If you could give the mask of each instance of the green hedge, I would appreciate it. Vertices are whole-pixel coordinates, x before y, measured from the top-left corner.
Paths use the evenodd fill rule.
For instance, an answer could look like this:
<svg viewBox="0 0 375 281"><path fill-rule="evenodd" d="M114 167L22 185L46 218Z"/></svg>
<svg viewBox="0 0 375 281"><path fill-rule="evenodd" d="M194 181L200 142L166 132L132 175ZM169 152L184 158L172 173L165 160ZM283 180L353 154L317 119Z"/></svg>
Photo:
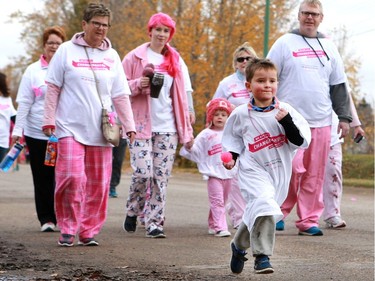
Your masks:
<svg viewBox="0 0 375 281"><path fill-rule="evenodd" d="M365 179L374 181L374 155L365 154L361 154L347 155L344 154L343 159L343 177L349 179Z"/></svg>
<svg viewBox="0 0 375 281"><path fill-rule="evenodd" d="M366 154L344 154L343 159L343 177L344 185L351 186L370 187L374 187L374 155ZM175 163L175 169L182 171L195 173L199 173L195 163L178 156Z"/></svg>
<svg viewBox="0 0 375 281"><path fill-rule="evenodd" d="M349 155L343 155L343 184L346 186L367 187L374 188L374 155L364 154L357 154Z"/></svg>

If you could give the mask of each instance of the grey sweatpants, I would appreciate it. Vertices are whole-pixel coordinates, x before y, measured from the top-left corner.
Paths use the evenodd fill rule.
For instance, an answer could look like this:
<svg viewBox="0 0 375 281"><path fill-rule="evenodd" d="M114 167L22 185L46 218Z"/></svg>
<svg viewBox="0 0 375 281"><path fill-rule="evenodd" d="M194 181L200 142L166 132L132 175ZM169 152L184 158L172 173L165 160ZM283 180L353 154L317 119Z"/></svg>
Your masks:
<svg viewBox="0 0 375 281"><path fill-rule="evenodd" d="M273 252L275 240L275 221L273 216L262 216L256 218L253 228L250 233L246 225L242 222L239 227L235 234L233 242L238 249L242 250L246 250L251 247L253 256L262 255L272 256Z"/></svg>

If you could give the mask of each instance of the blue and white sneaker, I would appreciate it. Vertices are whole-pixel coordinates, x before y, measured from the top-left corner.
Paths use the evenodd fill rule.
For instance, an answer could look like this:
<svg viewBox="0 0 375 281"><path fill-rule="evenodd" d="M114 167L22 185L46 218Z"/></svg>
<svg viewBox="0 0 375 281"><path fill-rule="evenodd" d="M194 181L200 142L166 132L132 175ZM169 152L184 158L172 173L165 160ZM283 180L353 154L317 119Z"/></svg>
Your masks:
<svg viewBox="0 0 375 281"><path fill-rule="evenodd" d="M232 255L230 264L231 270L233 273L237 274L241 273L244 267L244 262L248 260L245 256L247 254L246 251L238 249L235 245L232 239L231 245Z"/></svg>
<svg viewBox="0 0 375 281"><path fill-rule="evenodd" d="M276 223L276 231L283 231L285 228L285 224L283 220L280 220L280 221Z"/></svg>
<svg viewBox="0 0 375 281"><path fill-rule="evenodd" d="M254 263L254 267L255 273L260 274L267 274L275 272L272 266L269 261L269 257L266 255L257 255Z"/></svg>
<svg viewBox="0 0 375 281"><path fill-rule="evenodd" d="M323 234L323 232L318 227L314 226L312 227L311 227L304 231L299 231L298 235L313 236L322 236Z"/></svg>
<svg viewBox="0 0 375 281"><path fill-rule="evenodd" d="M117 198L118 196L117 192L115 191L117 190L110 190L109 195L110 198Z"/></svg>

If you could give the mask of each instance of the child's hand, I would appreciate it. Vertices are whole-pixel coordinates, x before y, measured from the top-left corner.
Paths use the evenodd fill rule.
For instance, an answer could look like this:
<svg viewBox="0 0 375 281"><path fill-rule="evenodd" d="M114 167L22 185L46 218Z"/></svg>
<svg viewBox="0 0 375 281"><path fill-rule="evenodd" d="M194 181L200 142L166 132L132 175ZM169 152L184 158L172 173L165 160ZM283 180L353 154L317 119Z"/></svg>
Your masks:
<svg viewBox="0 0 375 281"><path fill-rule="evenodd" d="M224 161L223 164L223 165L226 169L231 170L235 165L235 160L231 159L233 160L229 160L231 161L225 163Z"/></svg>
<svg viewBox="0 0 375 281"><path fill-rule="evenodd" d="M283 118L288 114L288 111L286 109L282 108L281 107L275 116L276 120L279 121Z"/></svg>

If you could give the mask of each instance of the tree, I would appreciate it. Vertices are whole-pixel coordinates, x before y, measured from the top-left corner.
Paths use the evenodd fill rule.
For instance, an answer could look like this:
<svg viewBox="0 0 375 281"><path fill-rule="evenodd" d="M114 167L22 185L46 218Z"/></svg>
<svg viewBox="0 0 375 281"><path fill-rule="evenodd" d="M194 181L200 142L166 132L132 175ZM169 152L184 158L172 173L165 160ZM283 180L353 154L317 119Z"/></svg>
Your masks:
<svg viewBox="0 0 375 281"><path fill-rule="evenodd" d="M196 133L202 130L204 126L206 104L212 97L220 81L226 76L234 72L232 65L232 53L240 45L247 41L253 46L260 58L262 56L264 31L265 1L259 0L250 1L242 0L178 0L174 1L152 0L100 0L113 11L112 26L108 34L113 46L119 53L121 57L142 43L149 41L147 23L152 14L162 11L172 16L176 22L177 31L171 43L179 52L188 66L194 90L193 95L197 119L194 129ZM39 57L41 50L41 40L43 29L49 25L60 25L64 27L70 39L77 32L81 31L81 23L83 10L90 0L45 0L45 6L43 12L24 14L17 12L11 16L25 24L25 29L21 36L24 40L27 52L8 68L16 81L20 81L21 74L27 65ZM270 46L279 36L288 31L295 21L296 16L291 16L298 4L298 0L275 0L270 3L270 36L269 40ZM345 60L349 79L356 101L360 91L360 86L356 76L360 65L358 60L349 58ZM366 126L367 133L370 137L370 128ZM362 122L366 120L363 115ZM345 39L342 46L345 47Z"/></svg>
<svg viewBox="0 0 375 281"><path fill-rule="evenodd" d="M232 53L237 46L248 40L260 56L263 39L264 2L260 0L250 2L243 0L183 0L173 1L151 0L140 1L134 0L103 0L102 2L112 10L113 14L112 27L108 35L114 47L122 57L128 52L140 44L149 40L147 32L147 22L151 15L159 11L167 13L175 19L177 24L177 32L171 43L181 54L189 68L194 91L194 97L197 117L196 131L201 130L204 125L205 105L212 97L221 79L233 72L232 65ZM41 49L41 35L45 27L51 25L60 25L64 27L70 39L74 33L81 31L81 21L83 9L89 1L85 0L45 0L45 7L43 13L38 12L25 15L19 12L12 15L12 18L16 19L25 24L25 30L21 35L27 47L27 53L19 59L12 70L20 69L24 70L27 65L39 57ZM287 25L289 21L286 16L291 7L290 3L296 1L275 0L272 6L271 21L271 41L278 37L282 31L283 26Z"/></svg>
<svg viewBox="0 0 375 281"><path fill-rule="evenodd" d="M346 28L343 27L339 29L334 29L331 33L333 34L333 38L343 59L350 89L351 94L358 113L358 116L366 133L366 141L359 145L353 142L353 132L346 137L343 146L343 151L346 153L367 153L372 154L374 151L374 115L370 104L368 104L364 98L364 94L361 91L358 75L359 70L361 66L361 60L347 49L349 40Z"/></svg>

